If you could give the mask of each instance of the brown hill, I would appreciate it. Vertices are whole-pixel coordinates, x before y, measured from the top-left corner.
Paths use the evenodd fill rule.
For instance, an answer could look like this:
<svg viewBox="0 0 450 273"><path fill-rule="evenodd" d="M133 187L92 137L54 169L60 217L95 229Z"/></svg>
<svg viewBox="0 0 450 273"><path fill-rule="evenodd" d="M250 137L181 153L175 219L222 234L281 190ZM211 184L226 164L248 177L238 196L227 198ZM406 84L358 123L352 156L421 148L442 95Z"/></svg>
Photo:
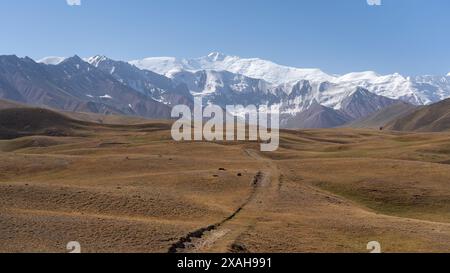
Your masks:
<svg viewBox="0 0 450 273"><path fill-rule="evenodd" d="M357 120L343 126L344 127L354 128L377 129L384 126L392 121L403 117L413 112L418 109L418 107L404 102L399 102L389 106L366 117Z"/></svg>
<svg viewBox="0 0 450 273"><path fill-rule="evenodd" d="M70 111L63 111L46 107L43 109L48 109L55 112L60 113L72 119L93 123L114 125L123 124L131 125L136 124L143 124L152 122L152 120L144 118L132 116L126 116L118 114L98 114L87 111L80 111L76 112ZM0 110L15 108L37 108L37 107L8 100L0 99Z"/></svg>
<svg viewBox="0 0 450 273"><path fill-rule="evenodd" d="M91 113L75 112L62 112L53 109L39 108L33 108L25 105L17 104L10 104L9 101L0 100L0 139L12 139L29 136L85 136L93 134L94 132L123 130L125 128L130 131L139 132L151 132L159 130L170 130L172 122L168 120L152 120L134 117L118 115L103 115Z"/></svg>
<svg viewBox="0 0 450 273"><path fill-rule="evenodd" d="M389 123L386 127L387 129L399 131L410 131L431 132L435 132L450 131L450 99L448 99L432 105L423 107L405 116L395 120Z"/></svg>
<svg viewBox="0 0 450 273"><path fill-rule="evenodd" d="M0 110L0 139L9 139L26 136L35 135L58 136L67 136L74 135L76 129L80 129L87 124L87 123L69 118L69 117L47 109L31 108L9 108L7 109Z"/></svg>

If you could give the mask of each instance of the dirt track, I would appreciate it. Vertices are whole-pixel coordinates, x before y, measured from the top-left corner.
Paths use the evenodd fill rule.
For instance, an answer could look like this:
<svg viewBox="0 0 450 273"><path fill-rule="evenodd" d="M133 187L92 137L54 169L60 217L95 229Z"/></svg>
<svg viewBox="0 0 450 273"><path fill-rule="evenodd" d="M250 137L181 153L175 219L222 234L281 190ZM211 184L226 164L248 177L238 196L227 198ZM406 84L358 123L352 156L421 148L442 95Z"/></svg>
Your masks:
<svg viewBox="0 0 450 273"><path fill-rule="evenodd" d="M169 253L180 253L219 252L226 252L230 251L237 252L241 252L246 251L244 247L237 244L236 239L246 230L252 227L256 220L252 217L240 217L241 214L245 214L245 210L263 210L263 205L270 201L268 197L273 189L273 185L277 184L278 180L278 173L277 168L270 160L263 157L255 151L246 149L245 151L248 156L264 164L265 168L257 173L252 180L250 184L252 188L251 192L246 201L232 214L219 223L202 228L188 234L169 248ZM264 213L264 210L259 213Z"/></svg>

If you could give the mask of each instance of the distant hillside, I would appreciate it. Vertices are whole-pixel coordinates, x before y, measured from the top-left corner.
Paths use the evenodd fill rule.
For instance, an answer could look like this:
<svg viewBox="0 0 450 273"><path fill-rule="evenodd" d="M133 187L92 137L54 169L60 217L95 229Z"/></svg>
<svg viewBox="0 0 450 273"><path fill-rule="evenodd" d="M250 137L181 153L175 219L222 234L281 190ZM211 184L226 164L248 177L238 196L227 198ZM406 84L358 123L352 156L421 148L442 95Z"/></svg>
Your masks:
<svg viewBox="0 0 450 273"><path fill-rule="evenodd" d="M386 127L386 129L401 131L414 131L429 132L433 132L450 131L450 99L447 99L438 103L423 107L405 116L395 120L389 123Z"/></svg>
<svg viewBox="0 0 450 273"><path fill-rule="evenodd" d="M404 102L398 102L398 103L391 105L372 114L366 117L357 120L343 126L344 127L354 128L373 129L377 129L386 125L394 120L398 119L407 115L420 108Z"/></svg>
<svg viewBox="0 0 450 273"><path fill-rule="evenodd" d="M114 125L115 124L125 124L129 125L138 124L148 123L154 121L149 119L138 117L132 116L128 116L116 114L98 114L90 112L81 112L65 111L44 107L42 109L47 109L61 114L75 120L89 122L93 123ZM0 110L15 108L28 108L32 109L37 107L34 106L23 104L17 102L1 99L0 100Z"/></svg>
<svg viewBox="0 0 450 273"><path fill-rule="evenodd" d="M82 121L78 121L56 112L47 109L31 108L10 108L6 109L0 110L0 139L11 139L19 137L34 135L59 136L68 136L75 135L75 130L79 129L88 124Z"/></svg>
<svg viewBox="0 0 450 273"><path fill-rule="evenodd" d="M101 130L114 130L125 127L132 131L147 132L157 130L170 130L172 125L171 121L165 120L152 120L130 116L116 115L104 115L92 113L76 112L67 112L53 109L43 108L37 108L0 99L0 140L5 139L12 139L31 136L67 137L80 136L85 136Z"/></svg>
<svg viewBox="0 0 450 273"><path fill-rule="evenodd" d="M77 120L95 123L101 124L114 125L126 125L143 124L156 121L153 118L152 120L138 117L131 116L117 115L108 115L98 114L86 112L61 112L65 115Z"/></svg>

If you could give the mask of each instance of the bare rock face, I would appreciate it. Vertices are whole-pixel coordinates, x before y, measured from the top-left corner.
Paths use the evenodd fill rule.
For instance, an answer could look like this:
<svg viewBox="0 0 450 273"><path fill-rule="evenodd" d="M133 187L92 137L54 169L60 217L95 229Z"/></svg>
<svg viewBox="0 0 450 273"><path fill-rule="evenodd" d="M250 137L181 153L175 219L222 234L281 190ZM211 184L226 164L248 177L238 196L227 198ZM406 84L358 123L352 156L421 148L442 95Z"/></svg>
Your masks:
<svg viewBox="0 0 450 273"><path fill-rule="evenodd" d="M350 121L351 117L342 112L324 106L315 101L308 109L294 116L289 117L289 116L284 117L282 124L283 128L308 129L328 128L337 127L343 125Z"/></svg>
<svg viewBox="0 0 450 273"><path fill-rule="evenodd" d="M118 81L123 84L138 91L144 95L152 98L157 101L162 102L170 106L181 104L193 106L193 98L189 90L185 84L177 83L171 79L153 72L145 70L141 70L131 64L121 61L116 61L103 56L95 56L88 59L86 61L105 73L110 75Z"/></svg>
<svg viewBox="0 0 450 273"><path fill-rule="evenodd" d="M378 111L398 102L397 100L392 99L374 94L363 88L358 87L355 92L348 97L343 100L341 108L343 112L354 119L358 119L372 114Z"/></svg>

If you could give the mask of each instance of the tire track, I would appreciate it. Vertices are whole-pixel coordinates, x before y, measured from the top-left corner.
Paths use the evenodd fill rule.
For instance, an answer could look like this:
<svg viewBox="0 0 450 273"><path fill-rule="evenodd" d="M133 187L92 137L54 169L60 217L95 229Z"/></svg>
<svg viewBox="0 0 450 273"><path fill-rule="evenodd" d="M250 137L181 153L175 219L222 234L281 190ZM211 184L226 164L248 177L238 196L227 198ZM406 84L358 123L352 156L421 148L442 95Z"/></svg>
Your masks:
<svg viewBox="0 0 450 273"><path fill-rule="evenodd" d="M206 235L214 236L216 240L228 233L227 229L222 231L218 234L214 235L208 233L216 231L221 227L228 222L234 219L255 197L257 193L258 188L262 185L264 180L268 176L261 171L259 171L253 178L251 185L252 186L252 190L249 196L245 202L239 207L229 216L218 223L205 227L199 229L189 233L185 236L181 238L169 248L168 253L177 253L190 251L194 252L204 247L208 242L202 241L200 239L205 239ZM210 244L214 242L214 240L210 240Z"/></svg>

